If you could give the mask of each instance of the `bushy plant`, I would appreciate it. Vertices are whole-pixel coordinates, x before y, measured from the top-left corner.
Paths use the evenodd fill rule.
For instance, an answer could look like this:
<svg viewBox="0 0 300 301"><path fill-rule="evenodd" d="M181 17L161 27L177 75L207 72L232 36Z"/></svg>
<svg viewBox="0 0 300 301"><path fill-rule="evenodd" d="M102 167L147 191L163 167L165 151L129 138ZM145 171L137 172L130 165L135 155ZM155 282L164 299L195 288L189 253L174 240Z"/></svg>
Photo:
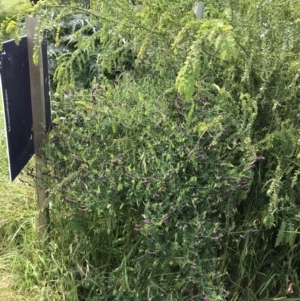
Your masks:
<svg viewBox="0 0 300 301"><path fill-rule="evenodd" d="M225 149L219 149L222 142L232 143L238 121L229 114L219 119L219 115L227 105L209 103L207 98L199 98L192 106L184 104L180 96L174 91L167 91L168 87L172 87L172 81L158 75L154 79L150 77L138 80L125 72L115 88L103 79L101 85L96 84L92 95L85 94L65 97L63 104L68 112L61 120L54 120L56 129L52 132L46 155L48 166L52 167L49 187L61 187L52 191L50 199L58 197L65 205L65 211L84 216L102 221L108 218L116 225L108 228L108 233L116 231L122 235L115 238L120 248L126 250L121 241L130 242L129 254L119 254L119 250L111 250L119 256L112 257L111 272L128 273L128 287L122 281L119 288L115 286L116 290L122 292L123 297L128 294L128 298L149 296L155 300L163 297L172 300L212 294L216 300L221 298L222 292L216 291L222 278L217 267L220 262L218 256L228 232L238 204L234 203L236 196L241 201L246 198L253 176L251 161L255 160L250 152L248 161L239 162L237 155L233 153L228 161L224 162L225 158L229 159ZM92 238L99 230L92 224ZM231 129L224 129L222 123L230 124ZM98 257L107 260L105 255L100 253ZM163 86L167 93L160 95ZM187 123L191 110L195 111ZM55 148L55 155L47 152ZM99 242L99 249L107 247ZM71 111L69 101L74 101ZM126 265L121 264L126 257ZM205 121L211 125L206 128ZM67 132L68 140L64 138ZM67 157L65 153L73 154Z"/></svg>

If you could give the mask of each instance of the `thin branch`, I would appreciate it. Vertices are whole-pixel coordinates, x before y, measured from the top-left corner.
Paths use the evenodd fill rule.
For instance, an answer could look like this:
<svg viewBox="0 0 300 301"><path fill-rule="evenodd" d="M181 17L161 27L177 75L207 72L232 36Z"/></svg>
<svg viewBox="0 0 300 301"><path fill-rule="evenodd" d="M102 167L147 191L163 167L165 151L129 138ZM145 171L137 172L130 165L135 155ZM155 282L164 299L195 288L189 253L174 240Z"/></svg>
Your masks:
<svg viewBox="0 0 300 301"><path fill-rule="evenodd" d="M51 8L65 8L69 10L76 10L84 12L93 16L100 19L113 23L114 21L108 19L98 14L97 14L89 9L87 9L80 7L76 6L58 5L49 5L51 6L46 6L44 7ZM160 32L154 31L153 30L140 25L138 26L126 26L125 24L125 27L133 29L132 28L132 27L139 28L143 29L152 33L162 36L164 36L164 34ZM69 12L69 14L72 14L72 12Z"/></svg>

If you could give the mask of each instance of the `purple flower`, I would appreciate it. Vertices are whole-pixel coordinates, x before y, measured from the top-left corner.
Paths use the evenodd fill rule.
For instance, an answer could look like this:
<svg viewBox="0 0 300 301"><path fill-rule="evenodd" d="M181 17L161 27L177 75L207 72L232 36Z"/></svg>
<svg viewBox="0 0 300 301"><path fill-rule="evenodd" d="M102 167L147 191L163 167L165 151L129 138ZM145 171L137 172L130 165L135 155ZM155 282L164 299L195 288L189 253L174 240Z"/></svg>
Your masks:
<svg viewBox="0 0 300 301"><path fill-rule="evenodd" d="M248 189L246 192L246 194L250 194L251 193L251 189Z"/></svg>
<svg viewBox="0 0 300 301"><path fill-rule="evenodd" d="M59 139L58 135L56 135L52 138L52 142L54 142L54 143L58 141Z"/></svg>
<svg viewBox="0 0 300 301"><path fill-rule="evenodd" d="M164 214L166 215L163 215L163 221L167 221L169 219L169 215L168 214Z"/></svg>
<svg viewBox="0 0 300 301"><path fill-rule="evenodd" d="M150 225L154 225L155 224L152 220L148 219L147 218L144 222L145 224Z"/></svg>
<svg viewBox="0 0 300 301"><path fill-rule="evenodd" d="M256 157L255 161L258 162L260 162L264 160L265 158L261 156L257 156L259 157Z"/></svg>
<svg viewBox="0 0 300 301"><path fill-rule="evenodd" d="M199 155L198 158L198 160L202 161L205 160L205 155Z"/></svg>
<svg viewBox="0 0 300 301"><path fill-rule="evenodd" d="M207 297L205 297L204 296L203 301L209 301L211 300Z"/></svg>
<svg viewBox="0 0 300 301"><path fill-rule="evenodd" d="M63 200L67 203L71 203L74 204L77 202L66 198Z"/></svg>
<svg viewBox="0 0 300 301"><path fill-rule="evenodd" d="M200 100L200 103L204 104L205 102L206 104L206 99L202 97Z"/></svg>
<svg viewBox="0 0 300 301"><path fill-rule="evenodd" d="M180 100L177 100L177 104L180 106L184 105L183 104Z"/></svg>
<svg viewBox="0 0 300 301"><path fill-rule="evenodd" d="M140 231L141 229L141 225L137 224L134 226L134 231Z"/></svg>
<svg viewBox="0 0 300 301"><path fill-rule="evenodd" d="M191 270L194 271L196 270L196 265L197 264L193 263L191 265Z"/></svg>

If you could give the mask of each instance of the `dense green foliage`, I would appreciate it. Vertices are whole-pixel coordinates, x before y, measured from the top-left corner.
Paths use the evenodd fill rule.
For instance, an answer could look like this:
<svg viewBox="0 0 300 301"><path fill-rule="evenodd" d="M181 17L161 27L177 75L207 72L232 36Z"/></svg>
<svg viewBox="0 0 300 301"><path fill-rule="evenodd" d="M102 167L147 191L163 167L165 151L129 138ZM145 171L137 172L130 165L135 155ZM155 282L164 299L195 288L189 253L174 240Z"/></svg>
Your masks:
<svg viewBox="0 0 300 301"><path fill-rule="evenodd" d="M51 204L51 251L63 258L76 284L78 300L247 300L300 295L299 279L299 194L300 137L299 128L299 14L296 1L216 1L206 5L205 18L200 21L193 14L194 1L124 1L95 1L88 2L47 0L39 3L31 11L41 16L41 29L50 32L49 38L56 62L53 66L53 78L55 82L53 130L45 143L45 176Z"/></svg>

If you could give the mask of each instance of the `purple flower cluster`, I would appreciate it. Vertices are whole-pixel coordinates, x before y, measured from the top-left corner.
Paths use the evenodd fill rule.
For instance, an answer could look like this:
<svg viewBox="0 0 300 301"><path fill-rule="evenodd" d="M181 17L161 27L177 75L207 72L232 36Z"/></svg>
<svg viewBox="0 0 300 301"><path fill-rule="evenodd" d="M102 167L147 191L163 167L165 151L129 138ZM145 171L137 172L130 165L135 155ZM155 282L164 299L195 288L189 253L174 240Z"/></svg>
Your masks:
<svg viewBox="0 0 300 301"><path fill-rule="evenodd" d="M64 201L67 203L73 204L78 203L76 201L69 199L65 198Z"/></svg>
<svg viewBox="0 0 300 301"><path fill-rule="evenodd" d="M141 225L140 224L136 224L134 227L134 231L140 231L141 229Z"/></svg>
<svg viewBox="0 0 300 301"><path fill-rule="evenodd" d="M155 225L154 221L153 221L149 219L145 219L144 222L145 224L150 225Z"/></svg>
<svg viewBox="0 0 300 301"><path fill-rule="evenodd" d="M200 161L204 161L205 159L205 155L202 154L198 156L198 160Z"/></svg>
<svg viewBox="0 0 300 301"><path fill-rule="evenodd" d="M241 179L240 180L237 185L236 188L238 190L245 190L247 195L251 193L251 189L249 187L249 181L252 180L252 177L251 177L246 176Z"/></svg>
<svg viewBox="0 0 300 301"><path fill-rule="evenodd" d="M255 162L260 162L264 160L265 158L262 156L258 156L257 158L256 156Z"/></svg>
<svg viewBox="0 0 300 301"><path fill-rule="evenodd" d="M76 157L75 156L75 160L74 158L75 162L82 164L80 163L84 163L88 165L86 166L89 166L89 163L88 162L83 160L82 158Z"/></svg>
<svg viewBox="0 0 300 301"><path fill-rule="evenodd" d="M191 266L191 270L194 271L196 270L197 265L194 263L192 263Z"/></svg>
<svg viewBox="0 0 300 301"><path fill-rule="evenodd" d="M164 214L166 215L163 215L163 221L167 221L169 219L169 215L168 214Z"/></svg>

